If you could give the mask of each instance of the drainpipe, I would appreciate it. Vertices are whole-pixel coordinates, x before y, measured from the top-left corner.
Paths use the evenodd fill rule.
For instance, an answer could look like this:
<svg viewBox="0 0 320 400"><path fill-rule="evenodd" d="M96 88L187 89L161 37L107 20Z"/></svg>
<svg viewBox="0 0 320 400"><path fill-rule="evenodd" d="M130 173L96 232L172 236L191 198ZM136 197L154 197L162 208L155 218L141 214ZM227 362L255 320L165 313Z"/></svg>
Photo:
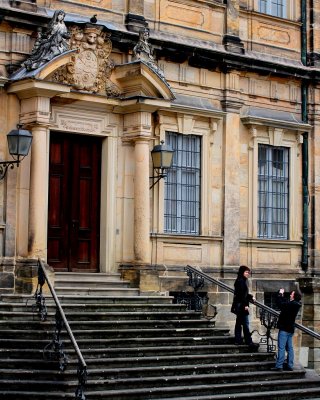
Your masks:
<svg viewBox="0 0 320 400"><path fill-rule="evenodd" d="M303 235L302 237L303 241L301 261L301 267L303 271L307 272L308 268L308 260L309 256L308 251L308 233L309 229L308 222L309 195L308 190L308 169L309 165L308 160L308 136L307 132L303 132L302 157L302 174L303 196ZM307 65L307 7L306 0L301 0L301 60L303 65ZM301 86L301 118L304 123L308 123L308 111L307 107L308 95L308 84L306 81L302 81Z"/></svg>

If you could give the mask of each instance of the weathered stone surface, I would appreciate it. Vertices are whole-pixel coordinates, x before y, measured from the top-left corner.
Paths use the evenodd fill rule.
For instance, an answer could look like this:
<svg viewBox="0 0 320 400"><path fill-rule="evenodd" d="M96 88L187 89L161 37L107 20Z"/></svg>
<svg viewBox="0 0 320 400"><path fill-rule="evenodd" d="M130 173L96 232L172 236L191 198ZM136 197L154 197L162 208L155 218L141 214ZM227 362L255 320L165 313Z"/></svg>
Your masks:
<svg viewBox="0 0 320 400"><path fill-rule="evenodd" d="M0 288L3 289L3 288L8 289L13 289L14 287L14 275L11 273L4 273L4 272L0 274Z"/></svg>

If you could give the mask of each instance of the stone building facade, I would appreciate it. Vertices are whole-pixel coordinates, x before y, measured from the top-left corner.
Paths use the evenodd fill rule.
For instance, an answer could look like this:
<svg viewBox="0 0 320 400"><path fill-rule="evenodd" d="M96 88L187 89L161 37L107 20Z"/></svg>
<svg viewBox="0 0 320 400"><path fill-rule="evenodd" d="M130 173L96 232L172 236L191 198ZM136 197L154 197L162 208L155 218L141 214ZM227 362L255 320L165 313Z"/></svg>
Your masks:
<svg viewBox="0 0 320 400"><path fill-rule="evenodd" d="M0 0L0 154L2 159L9 159L5 135L19 123L33 133L32 153L0 183L0 216L1 292L33 291L36 260L39 256L57 271L110 272L119 271L143 292L170 293L186 290L185 264L196 266L232 285L238 266L244 263L253 269L252 288L258 300L267 302L270 294L282 286L289 292L298 278L306 295L302 321L311 328L320 330L314 306L319 304L319 284L320 216L318 212L320 167L319 79L320 75L320 3L288 0L100 0L96 1L20 0ZM150 151L163 140L175 149L174 164L167 177L150 189L153 172ZM211 304L219 305L218 322L230 322L230 295L211 287L204 287ZM46 47L55 10L61 10L68 33L64 37L66 48L60 42ZM301 342L311 362L319 362L318 344ZM146 43L146 49L137 51L139 40Z"/></svg>

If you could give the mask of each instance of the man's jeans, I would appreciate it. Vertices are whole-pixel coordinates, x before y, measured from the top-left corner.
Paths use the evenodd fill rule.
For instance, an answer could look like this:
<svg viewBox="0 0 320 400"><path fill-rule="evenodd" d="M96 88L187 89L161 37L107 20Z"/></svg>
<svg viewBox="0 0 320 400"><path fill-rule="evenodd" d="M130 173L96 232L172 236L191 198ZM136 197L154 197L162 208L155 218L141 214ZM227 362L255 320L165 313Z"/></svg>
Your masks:
<svg viewBox="0 0 320 400"><path fill-rule="evenodd" d="M278 368L283 368L283 366L285 359L285 353L287 350L287 362L288 368L293 368L294 364L294 353L292 340L293 336L293 333L290 333L285 331L279 330L278 335L278 352L277 359L275 367Z"/></svg>
<svg viewBox="0 0 320 400"><path fill-rule="evenodd" d="M246 344L249 345L252 343L252 340L249 328L249 319L248 315L238 314L236 319L235 330L235 341L238 345L242 343L242 327L243 329L244 339Z"/></svg>

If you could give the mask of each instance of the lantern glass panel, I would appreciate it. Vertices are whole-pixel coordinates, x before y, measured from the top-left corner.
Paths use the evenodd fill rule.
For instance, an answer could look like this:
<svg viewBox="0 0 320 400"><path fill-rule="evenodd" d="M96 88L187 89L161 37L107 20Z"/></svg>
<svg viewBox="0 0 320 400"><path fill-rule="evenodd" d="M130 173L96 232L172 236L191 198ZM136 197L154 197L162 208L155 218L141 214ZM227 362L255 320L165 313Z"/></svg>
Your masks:
<svg viewBox="0 0 320 400"><path fill-rule="evenodd" d="M12 156L19 156L24 157L28 155L30 148L32 140L32 136L30 132L26 130L20 129L16 130L14 130L10 132L7 136L7 137L9 152Z"/></svg>

